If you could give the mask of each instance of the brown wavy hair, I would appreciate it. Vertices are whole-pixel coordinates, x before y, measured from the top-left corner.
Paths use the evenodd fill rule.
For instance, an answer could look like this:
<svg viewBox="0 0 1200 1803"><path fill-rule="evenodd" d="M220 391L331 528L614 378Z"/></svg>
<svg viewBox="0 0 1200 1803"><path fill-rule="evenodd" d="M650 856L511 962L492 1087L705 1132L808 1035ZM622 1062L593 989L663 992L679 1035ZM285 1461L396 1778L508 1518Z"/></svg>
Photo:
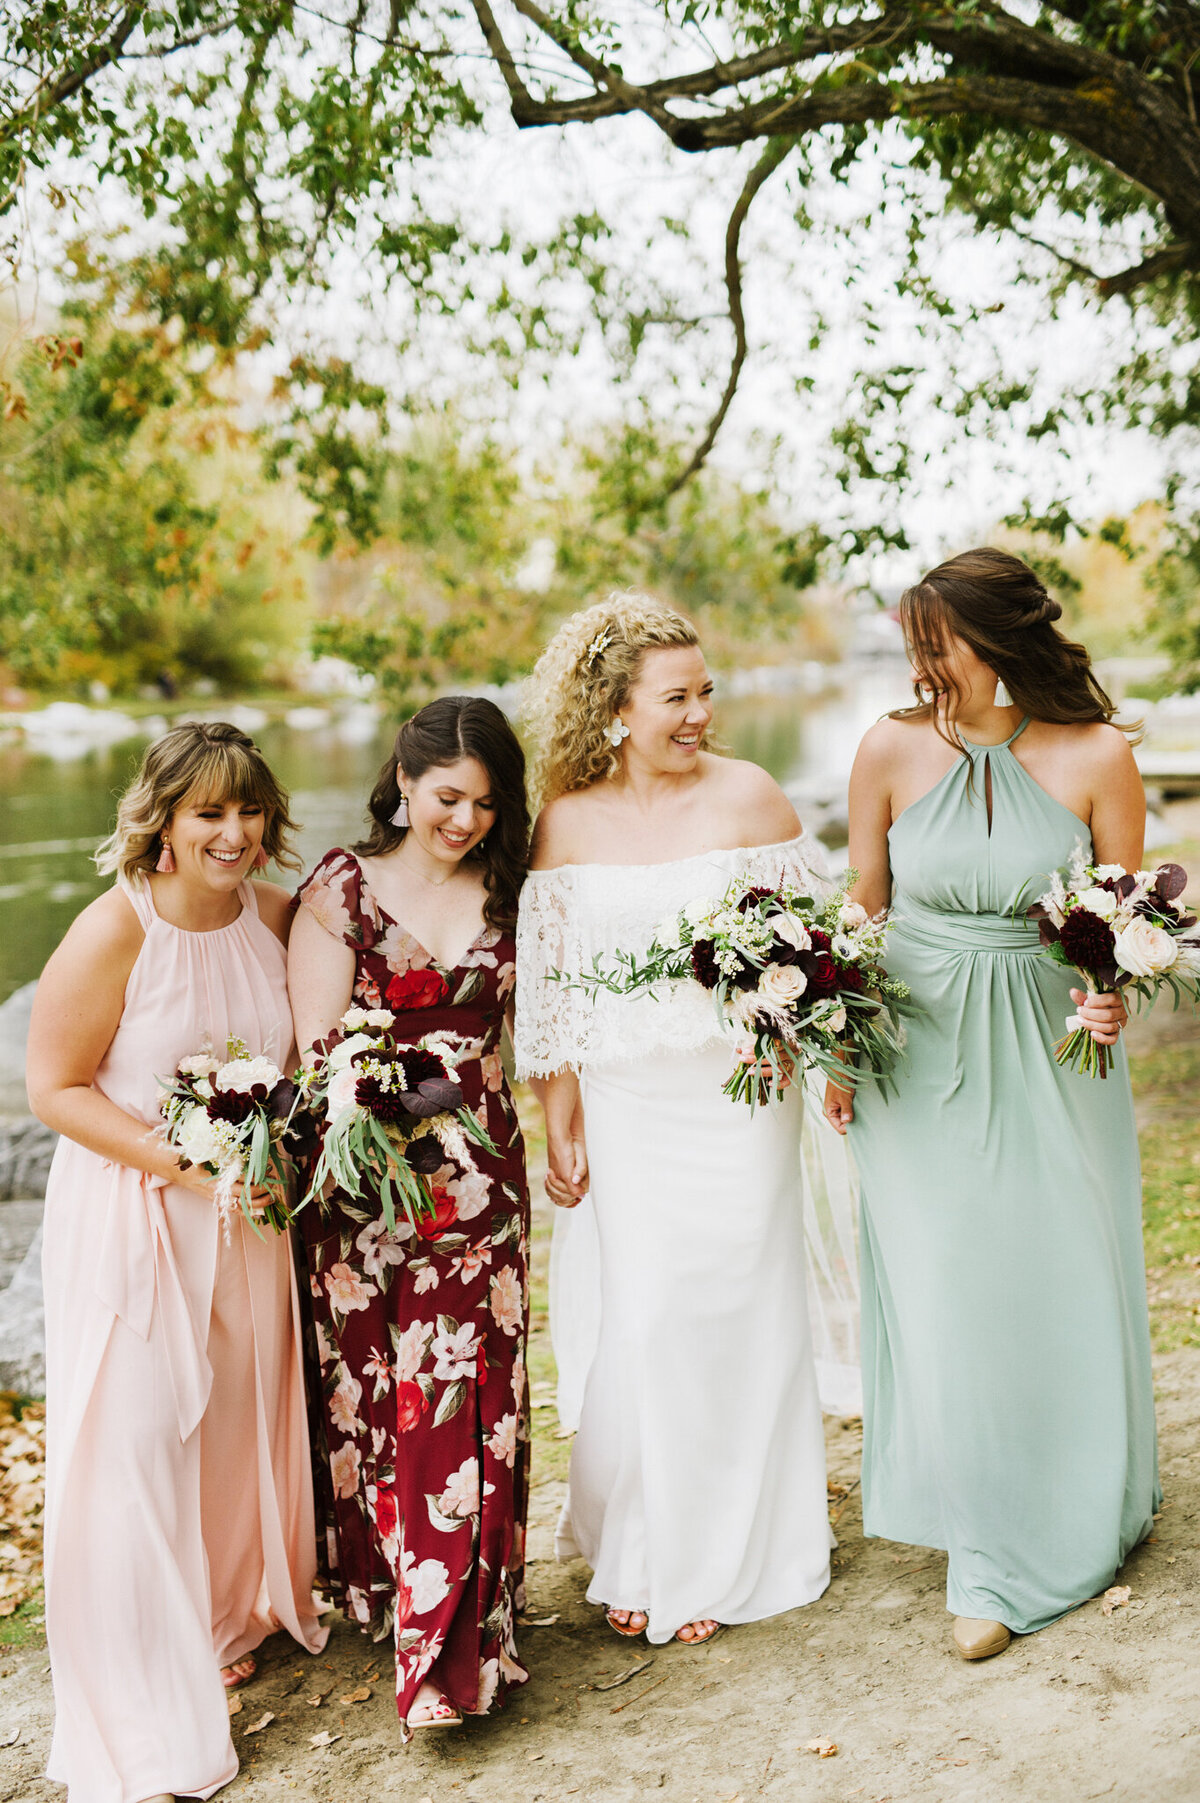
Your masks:
<svg viewBox="0 0 1200 1803"><path fill-rule="evenodd" d="M1067 638L1055 625L1063 611L1033 570L1014 554L984 546L961 554L935 567L901 597L900 619L914 671L915 706L892 710L891 718L932 720L940 735L961 750L962 742L939 713L936 693L931 701L924 692L926 684L949 698L949 720L963 696L947 665L948 637L960 638L1001 679L1019 710L1037 720L1059 724L1112 723L1117 707L1097 680L1086 647ZM1138 725L1122 725L1120 729L1136 737Z"/></svg>
<svg viewBox="0 0 1200 1803"><path fill-rule="evenodd" d="M253 739L230 722L189 722L177 726L147 748L137 774L118 802L115 828L94 853L98 869L137 884L143 873L153 871L162 849L162 833L179 807L193 796L220 803L230 800L260 806L264 817L263 849L275 864L300 869L300 863L287 842L296 825L289 815L289 799Z"/></svg>
<svg viewBox="0 0 1200 1803"><path fill-rule="evenodd" d="M484 839L467 857L481 868L486 891L484 917L489 926L508 927L516 921L519 894L528 866L530 828L524 752L505 714L492 702L480 697L442 696L426 705L400 727L391 754L380 770L369 800L370 834L351 849L359 856L382 856L400 846L407 832L392 822L401 798L399 771L413 783L432 768L449 766L468 756L477 760L487 773L497 808L496 820Z"/></svg>

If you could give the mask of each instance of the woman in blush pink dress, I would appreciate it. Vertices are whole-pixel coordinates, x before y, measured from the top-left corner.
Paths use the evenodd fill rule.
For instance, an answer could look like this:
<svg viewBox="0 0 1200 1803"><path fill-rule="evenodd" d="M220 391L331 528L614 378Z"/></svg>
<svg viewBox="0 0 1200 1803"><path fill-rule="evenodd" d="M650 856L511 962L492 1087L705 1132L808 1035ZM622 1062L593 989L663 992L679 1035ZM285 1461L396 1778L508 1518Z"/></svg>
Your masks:
<svg viewBox="0 0 1200 1803"><path fill-rule="evenodd" d="M276 886L247 880L255 867L286 854L287 800L252 740L226 723L179 726L149 750L97 860L118 882L78 917L44 971L35 1000L28 1055L30 1106L61 1135L47 1190L44 1240L47 1358L46 1618L57 1713L48 1776L68 1786L70 1803L160 1803L174 1795L209 1797L237 1774L224 1690L254 1676L254 1648L280 1627L315 1654L326 1640L312 1601L316 1543L290 1240L234 1217L228 1237L220 1229L211 1180L181 1164L160 1133L159 1080L207 1044L220 1052L231 1034L288 1069L294 1040L285 979L288 897Z"/></svg>

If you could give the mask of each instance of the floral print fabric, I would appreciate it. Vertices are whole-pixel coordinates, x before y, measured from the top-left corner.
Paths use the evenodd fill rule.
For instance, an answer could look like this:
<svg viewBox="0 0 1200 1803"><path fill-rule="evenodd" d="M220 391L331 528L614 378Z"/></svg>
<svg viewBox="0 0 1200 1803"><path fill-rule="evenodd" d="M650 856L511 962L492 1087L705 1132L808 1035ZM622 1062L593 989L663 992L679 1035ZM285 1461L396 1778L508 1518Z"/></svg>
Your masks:
<svg viewBox="0 0 1200 1803"><path fill-rule="evenodd" d="M356 951L353 1005L391 1008L414 1041L435 1029L470 1043L460 1068L464 1096L498 1148L494 1156L475 1148L478 1171L447 1164L431 1178L437 1214L415 1230L403 1220L392 1235L371 1207L337 1194L303 1212L328 1456L327 1537L333 1586L346 1615L395 1644L397 1705L402 1724L431 1665L446 1696L464 1713L482 1714L527 1674L517 1659L513 1624L523 1600L523 1548L528 1486L529 1418L526 1374L528 1197L523 1144L498 1050L504 1015L515 982L515 943L510 933L486 926L452 971L439 966L415 939L381 910L355 857L337 849L323 859L298 895L320 924Z"/></svg>

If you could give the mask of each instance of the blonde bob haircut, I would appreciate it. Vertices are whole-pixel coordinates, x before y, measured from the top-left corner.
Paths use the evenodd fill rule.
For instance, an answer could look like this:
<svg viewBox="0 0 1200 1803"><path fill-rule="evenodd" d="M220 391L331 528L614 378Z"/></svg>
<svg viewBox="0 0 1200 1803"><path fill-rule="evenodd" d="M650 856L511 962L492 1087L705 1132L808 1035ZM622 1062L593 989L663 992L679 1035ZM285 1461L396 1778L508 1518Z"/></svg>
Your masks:
<svg viewBox="0 0 1200 1803"><path fill-rule="evenodd" d="M137 885L145 873L154 870L162 849L162 834L177 810L189 801L222 805L229 801L260 806L264 817L263 847L271 861L297 869L301 866L286 841L295 828L288 811L288 798L252 738L228 722L190 722L176 727L147 749L138 773L118 803L115 829L94 853L98 870Z"/></svg>
<svg viewBox="0 0 1200 1803"><path fill-rule="evenodd" d="M664 603L637 591L613 592L606 599L570 616L558 629L535 666L527 686L524 714L537 748L533 785L540 805L615 775L621 765L619 755L605 735L639 678L646 652L656 649L699 646L699 635L691 622Z"/></svg>

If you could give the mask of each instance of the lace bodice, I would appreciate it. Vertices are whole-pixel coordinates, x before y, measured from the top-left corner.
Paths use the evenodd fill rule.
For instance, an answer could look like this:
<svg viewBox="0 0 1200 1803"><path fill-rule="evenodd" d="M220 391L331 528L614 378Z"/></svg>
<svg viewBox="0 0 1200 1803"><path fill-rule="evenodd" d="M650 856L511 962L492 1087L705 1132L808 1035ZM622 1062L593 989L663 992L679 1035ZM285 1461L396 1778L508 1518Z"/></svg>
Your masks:
<svg viewBox="0 0 1200 1803"><path fill-rule="evenodd" d="M635 1060L662 1051L695 1051L722 1036L711 997L697 985L682 983L666 994L643 992L631 996L595 995L553 979L551 972L590 972L596 959L609 960L617 950L644 954L659 925L697 896L720 896L736 874L771 886L785 879L812 892L828 884L824 850L810 833L795 839L773 845L706 852L684 859L652 865L571 865L530 873L522 890L517 935L515 1050L518 1076L546 1076L569 1067L576 1070Z"/></svg>

